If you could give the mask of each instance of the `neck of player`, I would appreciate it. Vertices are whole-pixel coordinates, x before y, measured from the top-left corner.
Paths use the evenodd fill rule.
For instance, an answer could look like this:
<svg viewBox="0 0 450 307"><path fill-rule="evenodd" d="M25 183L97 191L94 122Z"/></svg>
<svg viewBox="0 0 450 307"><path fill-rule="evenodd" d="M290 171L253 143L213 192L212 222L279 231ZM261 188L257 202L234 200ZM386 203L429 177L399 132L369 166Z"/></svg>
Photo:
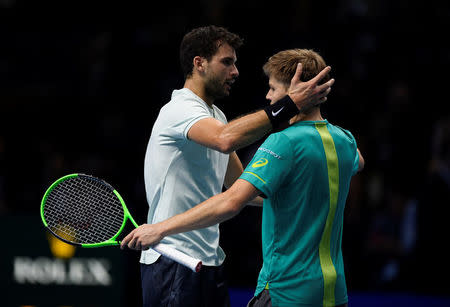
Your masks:
<svg viewBox="0 0 450 307"><path fill-rule="evenodd" d="M322 121L324 120L322 116L320 111L320 107L314 107L308 114L300 113L294 117L290 119L289 124L291 125L297 122L302 121Z"/></svg>
<svg viewBox="0 0 450 307"><path fill-rule="evenodd" d="M188 88L190 90L208 104L208 106L212 108L213 102L214 104L214 99L205 94L206 93L204 85L202 82L198 82L193 78L189 78L185 80L184 88Z"/></svg>

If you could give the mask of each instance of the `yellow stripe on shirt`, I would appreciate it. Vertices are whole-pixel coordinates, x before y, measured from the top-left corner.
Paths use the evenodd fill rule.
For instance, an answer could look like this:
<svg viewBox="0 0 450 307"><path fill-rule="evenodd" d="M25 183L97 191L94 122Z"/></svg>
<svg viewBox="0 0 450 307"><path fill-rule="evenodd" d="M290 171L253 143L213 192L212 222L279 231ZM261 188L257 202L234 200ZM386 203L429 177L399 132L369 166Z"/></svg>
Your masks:
<svg viewBox="0 0 450 307"><path fill-rule="evenodd" d="M247 171L243 172L246 173L250 174L254 176L260 180L265 184L266 182L260 177L256 174L252 172Z"/></svg>
<svg viewBox="0 0 450 307"><path fill-rule="evenodd" d="M335 306L335 288L337 275L331 256L331 242L332 228L336 210L339 190L339 172L338 159L334 142L327 128L326 124L316 123L316 127L321 137L326 157L327 163L329 187L330 199L329 210L319 247L319 256L324 282L324 289L323 306Z"/></svg>

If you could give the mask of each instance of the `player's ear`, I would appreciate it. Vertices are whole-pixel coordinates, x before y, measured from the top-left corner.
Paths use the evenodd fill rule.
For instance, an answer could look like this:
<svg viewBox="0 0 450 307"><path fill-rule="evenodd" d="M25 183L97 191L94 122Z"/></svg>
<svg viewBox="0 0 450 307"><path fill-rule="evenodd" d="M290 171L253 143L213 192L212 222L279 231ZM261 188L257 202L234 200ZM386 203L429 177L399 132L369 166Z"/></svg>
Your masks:
<svg viewBox="0 0 450 307"><path fill-rule="evenodd" d="M196 70L203 73L205 70L206 59L200 56L195 56L193 60L193 66L194 70Z"/></svg>

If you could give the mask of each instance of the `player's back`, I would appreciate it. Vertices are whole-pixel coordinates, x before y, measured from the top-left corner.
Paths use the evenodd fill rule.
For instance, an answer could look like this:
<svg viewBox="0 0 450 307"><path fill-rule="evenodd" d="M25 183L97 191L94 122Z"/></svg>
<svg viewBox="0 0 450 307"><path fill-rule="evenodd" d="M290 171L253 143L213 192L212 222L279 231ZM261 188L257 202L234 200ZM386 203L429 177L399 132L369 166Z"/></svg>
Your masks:
<svg viewBox="0 0 450 307"><path fill-rule="evenodd" d="M264 263L258 283L260 289L269 283L269 289L275 300L283 304L319 304L326 303L331 305L347 303L347 293L341 247L344 208L351 178L358 168L356 143L350 132L329 123L325 121L301 121L272 136L267 145L275 144L273 150L289 161L288 173L283 178L277 189L264 203L263 224L263 243Z"/></svg>

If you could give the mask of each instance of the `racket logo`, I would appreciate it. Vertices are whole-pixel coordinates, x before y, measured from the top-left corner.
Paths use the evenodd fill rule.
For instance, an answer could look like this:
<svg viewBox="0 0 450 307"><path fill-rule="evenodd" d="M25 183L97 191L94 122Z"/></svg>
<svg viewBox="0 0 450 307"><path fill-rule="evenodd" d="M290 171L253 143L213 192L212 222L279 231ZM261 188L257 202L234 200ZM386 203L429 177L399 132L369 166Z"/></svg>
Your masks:
<svg viewBox="0 0 450 307"><path fill-rule="evenodd" d="M252 164L252 167L255 168L265 166L268 162L268 160L264 158L260 158L260 159Z"/></svg>

